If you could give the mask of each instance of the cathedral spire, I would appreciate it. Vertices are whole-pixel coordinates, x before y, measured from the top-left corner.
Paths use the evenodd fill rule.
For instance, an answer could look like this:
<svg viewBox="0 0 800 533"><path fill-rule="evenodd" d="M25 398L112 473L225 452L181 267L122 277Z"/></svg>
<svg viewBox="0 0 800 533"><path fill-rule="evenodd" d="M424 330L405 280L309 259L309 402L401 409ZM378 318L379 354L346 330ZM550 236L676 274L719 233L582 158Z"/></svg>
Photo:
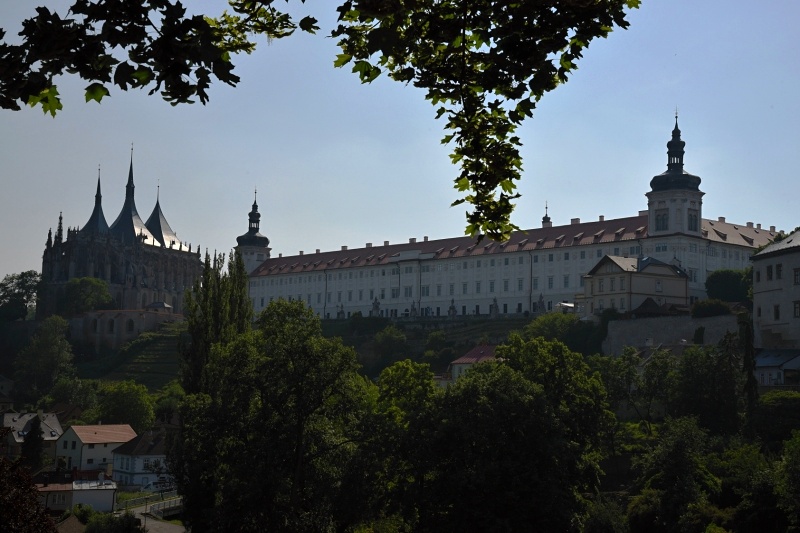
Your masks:
<svg viewBox="0 0 800 533"><path fill-rule="evenodd" d="M681 138L681 132L678 126L678 114L676 108L675 117L675 126L672 132L672 139L667 143L668 151L668 171L679 172L683 172L683 162L685 142Z"/></svg>
<svg viewBox="0 0 800 533"><path fill-rule="evenodd" d="M107 233L109 228L102 209L102 199L100 177L100 168L98 165L98 173L97 186L95 198L95 205L90 218L80 231L80 233L84 235L93 234L103 234Z"/></svg>
<svg viewBox="0 0 800 533"><path fill-rule="evenodd" d="M63 223L62 212L60 212L59 215L59 220L56 234L54 243L57 245L57 244L61 244L63 241Z"/></svg>
<svg viewBox="0 0 800 533"><path fill-rule="evenodd" d="M52 238L52 228L50 228L48 232L48 234L46 244L46 249L50 249L51 248L53 243Z"/></svg>

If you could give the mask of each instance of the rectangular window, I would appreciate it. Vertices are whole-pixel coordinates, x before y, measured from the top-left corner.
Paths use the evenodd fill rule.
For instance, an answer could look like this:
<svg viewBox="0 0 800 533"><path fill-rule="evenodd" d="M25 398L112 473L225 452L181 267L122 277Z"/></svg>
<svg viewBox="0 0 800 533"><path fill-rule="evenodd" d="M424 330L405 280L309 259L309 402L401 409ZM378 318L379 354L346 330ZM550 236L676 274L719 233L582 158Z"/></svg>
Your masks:
<svg viewBox="0 0 800 533"><path fill-rule="evenodd" d="M601 248L596 251L596 256L597 258L601 258L603 255Z"/></svg>
<svg viewBox="0 0 800 533"><path fill-rule="evenodd" d="M94 462L93 458L88 458L90 459L87 459L86 463L89 464L93 464Z"/></svg>
<svg viewBox="0 0 800 533"><path fill-rule="evenodd" d="M450 283L449 286L449 291L448 291L450 296L454 296L454 283Z"/></svg>
<svg viewBox="0 0 800 533"><path fill-rule="evenodd" d="M624 310L625 308L625 302L624 298L620 298L619 301L619 306L621 310Z"/></svg>
<svg viewBox="0 0 800 533"><path fill-rule="evenodd" d="M490 266L493 267L495 266L495 259L490 259Z"/></svg>
<svg viewBox="0 0 800 533"><path fill-rule="evenodd" d="M548 289L553 289L554 282L553 280L553 276L548 276Z"/></svg>
<svg viewBox="0 0 800 533"><path fill-rule="evenodd" d="M655 291L658 292L662 292L662 284L661 280L656 280L655 285Z"/></svg>
<svg viewBox="0 0 800 533"><path fill-rule="evenodd" d="M609 279L609 283L610 287L609 288L610 292L614 292L615 290L615 281L614 277Z"/></svg>
<svg viewBox="0 0 800 533"><path fill-rule="evenodd" d="M424 297L428 297L430 295L429 292L430 287L426 285L427 286L421 286L420 289L420 296Z"/></svg>
<svg viewBox="0 0 800 533"><path fill-rule="evenodd" d="M495 281L491 280L489 282L489 291L490 293L494 293L495 291Z"/></svg>
<svg viewBox="0 0 800 533"><path fill-rule="evenodd" d="M533 263L538 263L539 257L538 255L534 255L533 258Z"/></svg>
<svg viewBox="0 0 800 533"><path fill-rule="evenodd" d="M800 268L797 268L793 270L793 281L794 285L800 285Z"/></svg>
<svg viewBox="0 0 800 533"><path fill-rule="evenodd" d="M549 262L553 262L554 260L554 254L550 253L549 255L548 253L548 260Z"/></svg>
<svg viewBox="0 0 800 533"><path fill-rule="evenodd" d="M481 260L477 260L476 263L476 267L479 268L481 267Z"/></svg>
<svg viewBox="0 0 800 533"><path fill-rule="evenodd" d="M369 294L369 300L372 301L374 300L374 289L370 289Z"/></svg>
<svg viewBox="0 0 800 533"><path fill-rule="evenodd" d="M520 256L518 259L518 264L524 264L524 257Z"/></svg>
<svg viewBox="0 0 800 533"><path fill-rule="evenodd" d="M503 290L504 292L508 292L509 290L509 281L510 280L507 279L503 280Z"/></svg>
<svg viewBox="0 0 800 533"><path fill-rule="evenodd" d="M569 252L565 252L564 255L564 261L569 260Z"/></svg>
<svg viewBox="0 0 800 533"><path fill-rule="evenodd" d="M385 288L381 288L380 291L380 298L381 300L385 299Z"/></svg>
<svg viewBox="0 0 800 533"><path fill-rule="evenodd" d="M580 252L580 259L584 259L586 258L586 254L585 250L584 250Z"/></svg>
<svg viewBox="0 0 800 533"><path fill-rule="evenodd" d="M326 301L329 303L331 302L332 297L332 293L330 292L327 293Z"/></svg>
<svg viewBox="0 0 800 533"><path fill-rule="evenodd" d="M442 294L442 285L440 284L439 283L436 287L436 296L441 296Z"/></svg>
<svg viewBox="0 0 800 533"><path fill-rule="evenodd" d="M342 300L342 291L337 291L337 301L339 304Z"/></svg>
<svg viewBox="0 0 800 533"><path fill-rule="evenodd" d="M689 247L689 251L693 253L696 253L697 251L697 244L695 243L690 243Z"/></svg>
<svg viewBox="0 0 800 533"><path fill-rule="evenodd" d="M407 274L409 274L413 273L413 267L411 266L407 266L404 268L404 272Z"/></svg>
<svg viewBox="0 0 800 533"><path fill-rule="evenodd" d="M93 444L88 444L88 449L94 449L95 445Z"/></svg>
<svg viewBox="0 0 800 533"><path fill-rule="evenodd" d="M620 249L619 247L615 247L614 250L614 254L612 255L619 256L620 254Z"/></svg>
<svg viewBox="0 0 800 533"><path fill-rule="evenodd" d="M391 297L392 299L396 299L400 297L399 296L400 291L399 287L394 287L392 288L391 289Z"/></svg>
<svg viewBox="0 0 800 533"><path fill-rule="evenodd" d="M794 318L800 318L800 301L795 301L794 303L793 301Z"/></svg>
<svg viewBox="0 0 800 533"><path fill-rule="evenodd" d="M480 281L476 281L475 286L475 290L476 294L480 294L481 290L481 283Z"/></svg>
<svg viewBox="0 0 800 533"><path fill-rule="evenodd" d="M760 270L756 270L755 273L755 282L758 283L761 281ZM797 280L794 284L798 284ZM796 272L800 271L800 269L798 270L796 270Z"/></svg>
<svg viewBox="0 0 800 533"><path fill-rule="evenodd" d="M352 302L353 298L353 292L354 291L350 290L348 292L348 302Z"/></svg>
<svg viewBox="0 0 800 533"><path fill-rule="evenodd" d="M771 281L773 278L773 267L772 265L768 265L766 268L766 277L767 281Z"/></svg>
<svg viewBox="0 0 800 533"><path fill-rule="evenodd" d="M465 281L465 283L462 283L462 294L466 295L468 292L468 285Z"/></svg>
<svg viewBox="0 0 800 533"><path fill-rule="evenodd" d="M539 281L538 277L534 277L532 280L532 286L533 290L538 290L539 286Z"/></svg>
<svg viewBox="0 0 800 533"><path fill-rule="evenodd" d="M563 278L563 287L565 288L569 288L569 275L564 275Z"/></svg>
<svg viewBox="0 0 800 533"><path fill-rule="evenodd" d="M413 297L412 296L412 288L411 286L408 286L404 287L404 297L409 298Z"/></svg>
<svg viewBox="0 0 800 533"><path fill-rule="evenodd" d="M619 286L620 290L625 290L625 279L624 277L620 277L619 280Z"/></svg>
<svg viewBox="0 0 800 533"><path fill-rule="evenodd" d="M782 263L781 265L780 263L776 265L775 270L775 276L777 280L781 280L782 278Z"/></svg>
<svg viewBox="0 0 800 533"><path fill-rule="evenodd" d="M780 320L780 305L775 304L773 310L774 320L776 321Z"/></svg>
<svg viewBox="0 0 800 533"><path fill-rule="evenodd" d="M363 301L363 289L359 289L358 297L359 301Z"/></svg>
<svg viewBox="0 0 800 533"><path fill-rule="evenodd" d="M64 440L63 443L63 449L68 449L68 441Z"/></svg>
<svg viewBox="0 0 800 533"><path fill-rule="evenodd" d="M509 265L509 258L504 258L504 265L507 266Z"/></svg>
<svg viewBox="0 0 800 533"><path fill-rule="evenodd" d="M602 279L598 280L598 292L604 292L604 281L605 280Z"/></svg>
<svg viewBox="0 0 800 533"><path fill-rule="evenodd" d="M523 278L518 278L518 291L523 291L524 282Z"/></svg>

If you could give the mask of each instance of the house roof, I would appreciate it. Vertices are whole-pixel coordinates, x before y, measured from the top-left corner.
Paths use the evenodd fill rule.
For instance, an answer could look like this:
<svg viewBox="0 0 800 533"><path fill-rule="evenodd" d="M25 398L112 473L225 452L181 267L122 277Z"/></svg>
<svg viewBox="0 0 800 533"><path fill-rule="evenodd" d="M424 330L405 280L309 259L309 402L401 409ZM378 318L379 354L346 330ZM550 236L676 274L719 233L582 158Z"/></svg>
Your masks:
<svg viewBox="0 0 800 533"><path fill-rule="evenodd" d="M3 427L7 427L11 428L11 433L17 443L22 443L25 437L30 429L33 419L37 417L37 413L5 413L3 416ZM56 414L52 413L43 413L41 417L41 422L42 436L45 442L50 441L55 441L63 434L63 430Z"/></svg>
<svg viewBox="0 0 800 533"><path fill-rule="evenodd" d="M638 216L557 226L536 228L514 232L508 241L502 243L485 238L480 242L469 236L419 241L411 238L408 243L377 245L351 249L344 247L340 250L269 258L254 270L250 276L264 276L318 272L347 268L388 265L407 260L420 260L454 259L473 257L499 257L502 253L569 250L588 245L622 243L636 244L638 240L648 237L648 215L645 210ZM754 227L752 223L744 225L730 224L721 219L715 221L703 219L701 223L702 236L697 240L731 244L753 249L768 243L776 234ZM659 238L670 236L662 234Z"/></svg>
<svg viewBox="0 0 800 533"><path fill-rule="evenodd" d="M755 356L755 367L780 367L800 357L800 350L763 350Z"/></svg>
<svg viewBox="0 0 800 533"><path fill-rule="evenodd" d="M607 255L600 259L597 263L588 273L589 276L595 275L602 265L609 263L616 265L622 271L644 272L648 268L657 266L667 268L673 276L682 277L687 277L687 274L678 266L669 264L651 257L645 257L641 258L635 257L624 257Z"/></svg>
<svg viewBox="0 0 800 533"><path fill-rule="evenodd" d="M56 530L60 533L82 533L86 530L86 526L78 519L76 515L70 514L66 519L60 522L56 526Z"/></svg>
<svg viewBox="0 0 800 533"><path fill-rule="evenodd" d="M147 431L116 448L112 453L118 455L141 456L166 455L166 435L164 431Z"/></svg>
<svg viewBox="0 0 800 533"><path fill-rule="evenodd" d="M753 259L761 259L775 255L792 252L800 251L800 229L790 234L778 242L774 242L755 255Z"/></svg>
<svg viewBox="0 0 800 533"><path fill-rule="evenodd" d="M93 425L71 426L82 443L86 444L109 443L125 443L137 436L135 432L128 424L111 424L107 425Z"/></svg>
<svg viewBox="0 0 800 533"><path fill-rule="evenodd" d="M475 364L495 359L495 352L496 346L492 345L481 345L473 348L463 356L451 362L451 364Z"/></svg>

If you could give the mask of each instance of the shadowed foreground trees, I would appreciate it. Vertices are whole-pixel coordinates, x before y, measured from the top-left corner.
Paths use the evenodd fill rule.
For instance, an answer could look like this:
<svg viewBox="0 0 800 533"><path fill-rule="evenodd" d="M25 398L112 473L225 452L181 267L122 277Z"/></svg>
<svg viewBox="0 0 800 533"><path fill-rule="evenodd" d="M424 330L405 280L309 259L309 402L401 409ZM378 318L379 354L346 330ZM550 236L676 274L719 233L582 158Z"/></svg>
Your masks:
<svg viewBox="0 0 800 533"><path fill-rule="evenodd" d="M376 385L359 375L355 352L336 339L323 339L318 318L300 302L275 301L259 316L254 330L235 335L230 342L212 344L199 391L187 395L182 404L183 430L172 462L178 486L185 499L186 518L194 531L340 531L360 527L421 531L568 530L580 522L585 503L581 493L597 490L601 436L610 425L603 387L577 355L558 342L516 340L505 347L504 356L511 362L481 365L447 390L435 388L428 366L401 360L383 371Z"/></svg>

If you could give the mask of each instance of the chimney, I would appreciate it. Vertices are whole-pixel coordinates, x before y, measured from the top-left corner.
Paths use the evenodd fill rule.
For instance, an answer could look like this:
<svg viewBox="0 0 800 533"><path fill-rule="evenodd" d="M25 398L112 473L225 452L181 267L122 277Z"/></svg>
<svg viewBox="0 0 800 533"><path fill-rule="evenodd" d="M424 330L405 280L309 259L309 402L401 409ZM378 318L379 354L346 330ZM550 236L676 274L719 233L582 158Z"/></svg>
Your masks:
<svg viewBox="0 0 800 533"><path fill-rule="evenodd" d="M347 246L343 246L345 245L341 246L341 250L344 251L346 251L348 249Z"/></svg>
<svg viewBox="0 0 800 533"><path fill-rule="evenodd" d="M719 218L718 216L718 222L725 223L725 217L720 216Z"/></svg>
<svg viewBox="0 0 800 533"><path fill-rule="evenodd" d="M771 233L775 233L776 229L777 228L773 225L774 226L770 226L770 231Z"/></svg>
<svg viewBox="0 0 800 533"><path fill-rule="evenodd" d="M304 253L301 249L301 251L299 251L299 255L302 256L304 255Z"/></svg>
<svg viewBox="0 0 800 533"><path fill-rule="evenodd" d="M428 236L424 236L423 238L425 243L426 242L428 241Z"/></svg>
<svg viewBox="0 0 800 533"><path fill-rule="evenodd" d="M282 253L279 253L278 257L281 258L282 258Z"/></svg>
<svg viewBox="0 0 800 533"><path fill-rule="evenodd" d="M604 215L600 215L599 217L599 221L602 222L604 222Z"/></svg>
<svg viewBox="0 0 800 533"><path fill-rule="evenodd" d="M316 254L319 254L320 253L320 249L316 249Z"/></svg>
<svg viewBox="0 0 800 533"><path fill-rule="evenodd" d="M368 243L370 242L366 243L366 248L370 248L372 247L372 243Z"/></svg>
<svg viewBox="0 0 800 533"><path fill-rule="evenodd" d="M746 225L747 227L752 229L754 225L753 222L747 222Z"/></svg>
<svg viewBox="0 0 800 533"><path fill-rule="evenodd" d="M575 225L576 224L580 224L580 218L572 218L571 220L571 224Z"/></svg>
<svg viewBox="0 0 800 533"><path fill-rule="evenodd" d="M759 223L756 224L756 229L760 229L759 230L761 229L761 224Z"/></svg>
<svg viewBox="0 0 800 533"><path fill-rule="evenodd" d="M412 243L416 243L416 238L409 238L409 243L414 244Z"/></svg>
<svg viewBox="0 0 800 533"><path fill-rule="evenodd" d="M647 216L649 213L649 211L647 210L639 210L638 215L641 216Z"/></svg>
<svg viewBox="0 0 800 533"><path fill-rule="evenodd" d="M389 246L389 241L387 240L385 241L384 242L384 246Z"/></svg>

